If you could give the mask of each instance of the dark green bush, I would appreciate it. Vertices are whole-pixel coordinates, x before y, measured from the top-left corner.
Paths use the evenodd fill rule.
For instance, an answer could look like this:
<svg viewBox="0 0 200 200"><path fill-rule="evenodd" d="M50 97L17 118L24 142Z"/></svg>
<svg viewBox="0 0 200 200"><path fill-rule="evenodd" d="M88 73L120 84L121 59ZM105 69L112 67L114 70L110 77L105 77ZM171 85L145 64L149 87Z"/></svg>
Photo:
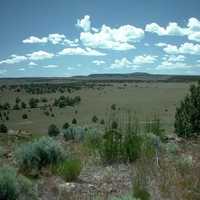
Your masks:
<svg viewBox="0 0 200 200"><path fill-rule="evenodd" d="M22 117L23 119L27 119L28 117L28 115L27 114L23 114Z"/></svg>
<svg viewBox="0 0 200 200"><path fill-rule="evenodd" d="M36 98L32 98L29 100L29 104L30 108L37 108L39 101L40 100Z"/></svg>
<svg viewBox="0 0 200 200"><path fill-rule="evenodd" d="M112 104L111 106L111 110L116 110L116 104Z"/></svg>
<svg viewBox="0 0 200 200"><path fill-rule="evenodd" d="M60 131L58 127L54 124L51 124L48 129L48 134L50 137L54 137L58 135L59 135Z"/></svg>
<svg viewBox="0 0 200 200"><path fill-rule="evenodd" d="M63 129L68 129L70 127L69 123L66 122L63 126Z"/></svg>
<svg viewBox="0 0 200 200"><path fill-rule="evenodd" d="M77 121L74 117L72 120L72 124L77 124Z"/></svg>
<svg viewBox="0 0 200 200"><path fill-rule="evenodd" d="M61 145L50 137L43 137L38 140L36 140L33 142L23 145L16 150L16 160L21 170L28 173L33 172L31 171L38 172L43 167L50 165L56 164L64 160L65 156L64 151Z"/></svg>
<svg viewBox="0 0 200 200"><path fill-rule="evenodd" d="M22 109L26 109L27 106L25 102L21 102L21 107Z"/></svg>
<svg viewBox="0 0 200 200"><path fill-rule="evenodd" d="M6 125L4 124L0 124L0 132L3 133L7 133L8 131L8 129Z"/></svg>
<svg viewBox="0 0 200 200"><path fill-rule="evenodd" d="M20 110L20 108L19 104L15 104L13 107L13 110Z"/></svg>
<svg viewBox="0 0 200 200"><path fill-rule="evenodd" d="M95 123L99 122L98 121L98 118L95 114L92 118L92 122Z"/></svg>
<svg viewBox="0 0 200 200"><path fill-rule="evenodd" d="M59 106L57 107L63 108L67 106L74 106L79 104L81 100L80 96L77 96L73 98L71 98L67 96L68 97L62 96L61 96L57 99L55 99L54 104L54 106Z"/></svg>
<svg viewBox="0 0 200 200"><path fill-rule="evenodd" d="M101 125L104 125L105 124L105 120L103 118L100 122Z"/></svg>
<svg viewBox="0 0 200 200"><path fill-rule="evenodd" d="M189 93L181 102L180 104L181 105L176 108L175 121L175 132L176 132L178 136L185 137L190 137L198 135L200 135L200 82L199 80L198 85L191 85Z"/></svg>

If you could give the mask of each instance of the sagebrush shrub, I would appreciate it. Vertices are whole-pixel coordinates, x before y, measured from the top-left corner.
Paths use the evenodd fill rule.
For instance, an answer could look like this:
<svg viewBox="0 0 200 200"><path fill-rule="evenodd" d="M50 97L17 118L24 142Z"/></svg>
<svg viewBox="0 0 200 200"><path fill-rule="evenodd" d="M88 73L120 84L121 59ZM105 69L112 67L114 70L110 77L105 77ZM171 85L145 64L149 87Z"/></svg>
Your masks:
<svg viewBox="0 0 200 200"><path fill-rule="evenodd" d="M16 200L18 197L17 184L16 171L10 168L1 168L0 171L0 199L12 200Z"/></svg>
<svg viewBox="0 0 200 200"><path fill-rule="evenodd" d="M63 135L66 141L70 140L74 140L79 141L83 140L85 133L85 129L80 127L70 127L68 128L63 130Z"/></svg>
<svg viewBox="0 0 200 200"><path fill-rule="evenodd" d="M175 143L166 143L164 146L165 149L167 153L172 154L176 154L178 152L179 148L177 144Z"/></svg>
<svg viewBox="0 0 200 200"><path fill-rule="evenodd" d="M0 169L0 199L3 200L28 200L26 199L33 200L37 200L38 198L37 192L37 188L32 184L30 180L23 176L19 175L17 175L17 173L15 169L10 167L3 167L1 168Z"/></svg>
<svg viewBox="0 0 200 200"><path fill-rule="evenodd" d="M23 145L16 150L16 160L21 170L26 171L24 172L38 171L43 167L50 165L56 164L63 160L65 157L64 151L61 145L57 142L51 138L47 137L43 137L38 140L36 140L33 142Z"/></svg>

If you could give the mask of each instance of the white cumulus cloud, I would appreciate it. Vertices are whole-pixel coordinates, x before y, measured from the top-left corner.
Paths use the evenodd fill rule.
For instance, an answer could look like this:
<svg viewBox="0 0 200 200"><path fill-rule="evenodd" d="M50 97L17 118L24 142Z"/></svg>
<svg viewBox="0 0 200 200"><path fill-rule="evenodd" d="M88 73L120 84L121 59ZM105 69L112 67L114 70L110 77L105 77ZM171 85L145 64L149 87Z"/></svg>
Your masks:
<svg viewBox="0 0 200 200"><path fill-rule="evenodd" d="M168 69L169 70L180 69L184 69L191 68L191 66L186 64L187 63L181 62L175 62L163 61L163 62L155 68L158 70L164 70Z"/></svg>
<svg viewBox="0 0 200 200"><path fill-rule="evenodd" d="M76 46L78 46L79 39L71 40L67 39L65 35L63 34L55 33L51 33L53 34L50 34L46 37L39 38L39 37L34 36L30 36L30 37L25 39L22 41L23 43L34 44L41 43L45 43L49 42L55 45L59 44L63 45L67 45L71 47Z"/></svg>
<svg viewBox="0 0 200 200"><path fill-rule="evenodd" d="M91 24L90 17L89 15L85 15L84 18L80 19L77 20L77 22L76 26L82 28L85 32L89 32L91 28Z"/></svg>
<svg viewBox="0 0 200 200"><path fill-rule="evenodd" d="M185 44L181 44L180 47L179 47L175 45L171 45L169 44L165 47L163 49L166 53L171 54L187 54L196 55L200 55L200 46L199 44L187 43L183 43Z"/></svg>
<svg viewBox="0 0 200 200"><path fill-rule="evenodd" d="M187 35L188 31L187 28L183 28L179 26L178 25L176 22L170 22L166 28L162 27L156 23L147 24L145 28L145 31L155 33L159 35L160 36L168 35L175 36L182 36Z"/></svg>
<svg viewBox="0 0 200 200"><path fill-rule="evenodd" d="M50 59L54 57L54 55L55 54L51 53L45 51L39 50L41 51L32 52L34 53L27 54L27 57L31 60L36 61L37 60Z"/></svg>
<svg viewBox="0 0 200 200"><path fill-rule="evenodd" d="M49 34L48 39L52 44L58 44L62 42L64 42L62 41L66 38L65 35L56 33L52 34Z"/></svg>
<svg viewBox="0 0 200 200"><path fill-rule="evenodd" d="M132 62L125 57L121 59L117 59L113 61L115 62L111 64L110 68L113 69L129 68L133 67L132 66Z"/></svg>
<svg viewBox="0 0 200 200"><path fill-rule="evenodd" d="M0 61L0 64L16 64L27 60L27 57L23 56L15 55L14 54L10 56L10 58L3 60Z"/></svg>
<svg viewBox="0 0 200 200"><path fill-rule="evenodd" d="M152 64L157 61L157 56L149 55L138 55L140 56L136 56L133 60L133 64L139 65L148 64Z"/></svg>
<svg viewBox="0 0 200 200"><path fill-rule="evenodd" d="M58 54L61 55L74 55L89 56L105 56L106 54L93 49L89 48L84 49L79 47L75 47L77 48L66 48L59 52Z"/></svg>
<svg viewBox="0 0 200 200"><path fill-rule="evenodd" d="M92 31L89 29L85 30L85 31L80 33L80 40L84 46L94 48L108 49L115 50L123 51L126 50L134 49L135 47L132 43L140 41L144 36L144 31L140 28L135 27L131 25L124 25L117 28L112 28L108 26L104 25L99 29L94 29L93 27Z"/></svg>
<svg viewBox="0 0 200 200"><path fill-rule="evenodd" d="M163 60L171 62L181 62L185 61L185 56L183 55L165 55L163 58Z"/></svg>
<svg viewBox="0 0 200 200"><path fill-rule="evenodd" d="M155 23L147 24L144 31L154 33L160 36L187 36L189 40L193 41L200 42L200 21L197 19L193 17L189 19L187 24L185 27L181 27L175 22L171 22L166 26L168 27L163 27L154 22Z"/></svg>
<svg viewBox="0 0 200 200"><path fill-rule="evenodd" d="M47 37L39 38L34 36L30 36L30 37L23 40L23 41L21 42L30 44L39 43L47 43L48 42L48 38Z"/></svg>

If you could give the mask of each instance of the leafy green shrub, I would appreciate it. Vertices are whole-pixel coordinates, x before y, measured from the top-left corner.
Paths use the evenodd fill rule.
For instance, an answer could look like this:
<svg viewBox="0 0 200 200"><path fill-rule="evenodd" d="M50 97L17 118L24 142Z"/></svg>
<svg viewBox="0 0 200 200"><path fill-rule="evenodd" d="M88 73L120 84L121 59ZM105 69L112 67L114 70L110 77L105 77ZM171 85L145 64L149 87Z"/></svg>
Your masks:
<svg viewBox="0 0 200 200"><path fill-rule="evenodd" d="M100 149L99 149L101 157L105 162L126 161L134 161L138 158L140 154L143 141L142 135L139 133L138 128L138 124L137 120L133 120L129 117L128 122L125 120L120 123L121 127L118 127L117 123L113 121L111 121L111 125L109 125L104 134L103 137Z"/></svg>
<svg viewBox="0 0 200 200"><path fill-rule="evenodd" d="M0 133L7 133L8 131L8 129L6 125L4 124L0 124Z"/></svg>
<svg viewBox="0 0 200 200"><path fill-rule="evenodd" d="M59 144L54 140L51 138L47 137L43 137L38 140L36 140L33 142L23 145L16 150L16 160L21 170L22 170L29 173L30 172L38 172L43 167L47 167L45 166L56 164L63 160L65 156L64 151L60 144Z"/></svg>
<svg viewBox="0 0 200 200"><path fill-rule="evenodd" d="M143 142L143 137L139 134L135 133L131 132L129 134L128 132L124 139L123 146L124 157L123 159L127 161L132 161L130 162L134 161L139 158L140 155Z"/></svg>
<svg viewBox="0 0 200 200"><path fill-rule="evenodd" d="M29 100L29 104L30 108L37 108L39 101L40 100L36 98L32 98Z"/></svg>
<svg viewBox="0 0 200 200"><path fill-rule="evenodd" d="M176 132L178 136L185 137L185 138L194 136L199 135L200 135L200 91L200 82L199 80L198 85L191 85L190 89L189 94L187 94L185 98L181 102L180 106L176 108L175 121L175 125L174 123L175 128L175 132Z"/></svg>
<svg viewBox="0 0 200 200"><path fill-rule="evenodd" d="M63 129L68 129L70 127L69 123L66 122L63 126Z"/></svg>
<svg viewBox="0 0 200 200"><path fill-rule="evenodd" d="M19 97L18 97L17 96L15 101L17 105L21 100Z"/></svg>
<svg viewBox="0 0 200 200"><path fill-rule="evenodd" d="M158 161L158 152L160 151L161 141L160 137L162 136L161 131L163 132L160 125L160 120L158 123L156 120L156 126L151 126L147 133L141 133L141 129L138 122L137 118L125 113L125 114L121 120L118 113L117 118L112 115L105 126L105 130L103 134L86 134L85 140L85 144L89 146L89 148L95 150L100 156L103 161L107 163L118 162L133 162L137 160L143 154L148 157L154 159L155 156ZM155 134L152 133L152 129L153 131Z"/></svg>
<svg viewBox="0 0 200 200"><path fill-rule="evenodd" d="M27 106L25 102L21 102L21 107L22 109L26 109Z"/></svg>
<svg viewBox="0 0 200 200"><path fill-rule="evenodd" d="M121 159L123 152L122 145L122 134L118 130L114 130L110 129L112 130L107 130L103 136L103 137L100 149L99 148L101 157L104 162L112 162L117 161Z"/></svg>
<svg viewBox="0 0 200 200"><path fill-rule="evenodd" d="M66 141L73 140L79 141L83 140L85 132L85 129L80 127L70 127L66 129L63 129L63 135Z"/></svg>
<svg viewBox="0 0 200 200"><path fill-rule="evenodd" d="M28 199L32 200L36 200L38 199L37 192L36 188L33 185L28 179L23 176L19 176L14 168L7 167L3 167L1 168L0 169L0 199L3 200L24 200Z"/></svg>
<svg viewBox="0 0 200 200"><path fill-rule="evenodd" d="M66 160L53 167L53 172L60 176L64 178L64 180L68 182L71 181L75 181L78 177L81 171L82 166L81 165L81 161L77 159L68 159L70 160Z"/></svg>
<svg viewBox="0 0 200 200"><path fill-rule="evenodd" d="M149 197L151 197L149 192L144 188L139 185L135 185L133 189L134 191L134 197L139 199L142 200L150 200L151 198Z"/></svg>
<svg viewBox="0 0 200 200"><path fill-rule="evenodd" d="M60 131L56 125L55 124L51 124L48 129L48 134L51 138L52 137L59 135Z"/></svg>
<svg viewBox="0 0 200 200"><path fill-rule="evenodd" d="M105 120L103 118L100 122L101 125L104 125L105 124Z"/></svg>
<svg viewBox="0 0 200 200"><path fill-rule="evenodd" d="M28 117L28 115L27 114L23 114L22 117L23 119L27 119Z"/></svg>
<svg viewBox="0 0 200 200"><path fill-rule="evenodd" d="M98 118L95 114L92 118L92 122L95 123L99 122L98 121Z"/></svg>
<svg viewBox="0 0 200 200"><path fill-rule="evenodd" d="M72 124L77 124L77 121L74 117L72 120Z"/></svg>
<svg viewBox="0 0 200 200"><path fill-rule="evenodd" d="M112 121L111 126L112 129L117 129L118 127L118 123L116 121Z"/></svg>
<svg viewBox="0 0 200 200"><path fill-rule="evenodd" d="M116 110L116 104L112 104L110 108L112 109L110 110Z"/></svg>

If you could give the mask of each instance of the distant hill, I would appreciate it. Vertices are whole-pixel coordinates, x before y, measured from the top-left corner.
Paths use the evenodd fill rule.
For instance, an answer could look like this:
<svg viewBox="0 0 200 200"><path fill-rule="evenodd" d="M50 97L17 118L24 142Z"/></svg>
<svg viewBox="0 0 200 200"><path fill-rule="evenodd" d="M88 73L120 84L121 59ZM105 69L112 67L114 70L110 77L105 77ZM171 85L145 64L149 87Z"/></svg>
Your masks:
<svg viewBox="0 0 200 200"><path fill-rule="evenodd" d="M200 75L170 75L156 74L152 74L140 72L134 72L136 73L119 74L121 73L103 74L93 74L86 76L75 76L70 78L75 79L80 79L99 80L123 80L148 81L164 81L168 82L169 81L176 82L195 81L200 80Z"/></svg>
<svg viewBox="0 0 200 200"><path fill-rule="evenodd" d="M200 75L170 75L156 74L152 74L140 72L136 72L134 73L128 73L124 74L118 73L97 74L93 74L82 76L62 77L34 77L28 78L24 77L18 78L0 78L0 84L14 84L35 83L62 83L77 81L92 81L92 82L96 81L105 82L103 81L110 82L126 82L124 81L133 82L155 82L159 81L164 82L192 82L200 80Z"/></svg>

